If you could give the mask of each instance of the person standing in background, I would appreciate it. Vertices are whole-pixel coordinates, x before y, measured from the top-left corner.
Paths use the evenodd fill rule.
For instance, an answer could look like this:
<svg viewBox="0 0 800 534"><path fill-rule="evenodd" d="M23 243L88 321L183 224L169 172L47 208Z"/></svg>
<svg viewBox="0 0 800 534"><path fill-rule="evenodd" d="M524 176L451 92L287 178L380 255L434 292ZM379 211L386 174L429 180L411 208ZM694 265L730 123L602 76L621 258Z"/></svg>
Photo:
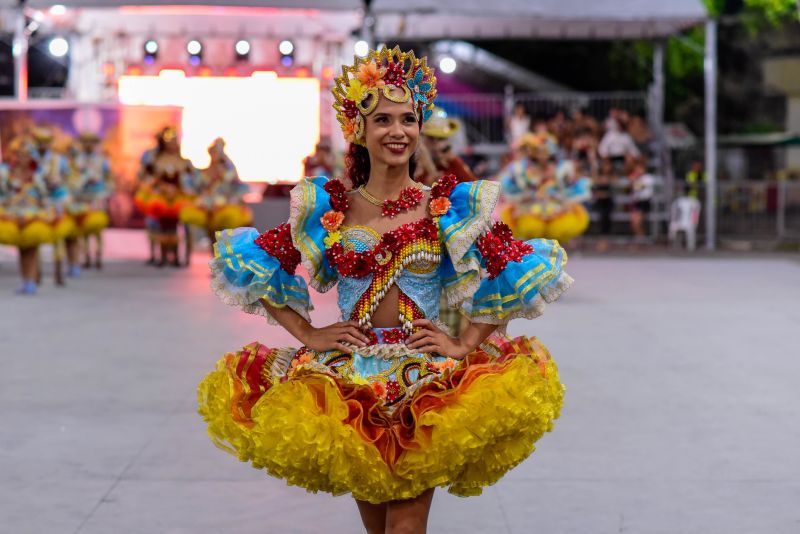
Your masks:
<svg viewBox="0 0 800 534"><path fill-rule="evenodd" d="M530 132L531 124L531 118L522 102L517 102L514 107L511 117L508 119L507 124L509 144L512 146L517 146L520 140L526 133Z"/></svg>

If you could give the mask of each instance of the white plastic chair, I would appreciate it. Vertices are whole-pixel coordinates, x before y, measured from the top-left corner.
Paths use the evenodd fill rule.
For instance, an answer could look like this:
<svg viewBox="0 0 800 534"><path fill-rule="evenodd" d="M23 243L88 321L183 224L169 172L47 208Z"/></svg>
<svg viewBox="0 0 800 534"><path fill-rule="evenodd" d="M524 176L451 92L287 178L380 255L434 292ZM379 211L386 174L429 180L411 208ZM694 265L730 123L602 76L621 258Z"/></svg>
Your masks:
<svg viewBox="0 0 800 534"><path fill-rule="evenodd" d="M677 238L678 232L682 231L686 234L687 249L691 251L695 250L696 244L696 233L701 210L701 205L698 199L686 196L675 199L671 206L670 220L668 233L670 242L674 243Z"/></svg>

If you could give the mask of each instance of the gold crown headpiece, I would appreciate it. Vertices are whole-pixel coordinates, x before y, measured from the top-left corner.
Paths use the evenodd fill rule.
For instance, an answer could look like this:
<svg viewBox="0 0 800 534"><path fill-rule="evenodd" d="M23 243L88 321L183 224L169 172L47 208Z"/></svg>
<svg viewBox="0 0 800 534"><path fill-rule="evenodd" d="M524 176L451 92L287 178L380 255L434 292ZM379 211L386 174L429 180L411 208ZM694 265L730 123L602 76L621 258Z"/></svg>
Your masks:
<svg viewBox="0 0 800 534"><path fill-rule="evenodd" d="M436 94L436 80L433 69L427 66L427 58L416 59L413 51L404 52L397 46L393 49L371 50L364 58L356 56L352 66L342 65L342 75L335 79L335 86L332 91L335 99L334 106L346 141L364 146L365 117L374 111L378 103L380 93L389 100L400 103L413 101L413 108L419 122L423 123L431 115ZM397 97L391 93L392 86L402 89L404 95Z"/></svg>

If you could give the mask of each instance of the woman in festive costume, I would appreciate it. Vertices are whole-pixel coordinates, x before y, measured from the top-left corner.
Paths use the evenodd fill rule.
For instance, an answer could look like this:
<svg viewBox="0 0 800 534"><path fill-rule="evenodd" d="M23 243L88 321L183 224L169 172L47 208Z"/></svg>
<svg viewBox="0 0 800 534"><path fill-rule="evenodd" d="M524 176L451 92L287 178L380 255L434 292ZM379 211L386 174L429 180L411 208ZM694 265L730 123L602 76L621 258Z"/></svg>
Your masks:
<svg viewBox="0 0 800 534"><path fill-rule="evenodd" d="M441 486L461 496L476 495L532 453L535 441L552 428L562 406L563 390L554 361L536 338L507 338L504 327L511 318L538 316L572 281L562 270L567 257L555 241L515 242L506 226L490 219L499 192L496 183L481 181L459 184L449 175L428 188L412 181L413 165L409 164L436 94L434 72L411 52L382 48L344 67L334 89L336 113L350 146L346 173L355 189L347 191L342 181L308 178L292 190L290 221L262 234L250 227L220 232L211 264L214 288L221 300L279 323L303 343L302 349L271 348L256 342L225 355L199 386L199 410L215 443L243 461L309 491L354 495L367 532L424 532L434 488ZM305 281L294 273L302 262L313 288L325 292L337 284L342 322L316 329L308 322L311 305ZM437 326L440 291L472 321L459 338L450 337Z"/></svg>
<svg viewBox="0 0 800 534"><path fill-rule="evenodd" d="M225 141L221 138L217 138L208 149L211 160L208 168L199 173L198 197L194 203L181 209L180 217L182 222L205 229L213 245L217 231L249 225L252 221L252 212L244 204L244 196L249 190L248 186L239 179L235 166L225 152Z"/></svg>
<svg viewBox="0 0 800 534"><path fill-rule="evenodd" d="M100 139L95 133L85 132L79 136L78 144L71 151L69 187L72 195L69 211L75 220L78 228L77 238L67 239L68 275L77 277L80 273L79 258L82 247L84 255L83 268L89 268L93 265L99 270L102 266L102 232L109 224L109 218L105 208L111 185L111 169L109 160L98 150ZM94 262L92 262L91 245L92 237L95 242Z"/></svg>
<svg viewBox="0 0 800 534"><path fill-rule="evenodd" d="M52 243L55 237L55 212L48 208L48 190L37 171L37 164L33 157L31 144L22 138L15 138L9 147L10 161L8 165L0 163L0 243L17 247L19 251L21 282L17 294L32 295L37 292L39 273L38 249L41 245Z"/></svg>
<svg viewBox="0 0 800 534"><path fill-rule="evenodd" d="M180 267L179 250L179 227L181 211L192 202L194 185L196 181L194 168L190 162L181 156L176 131L168 127L160 134L158 150L146 167L147 176L144 180L146 191L146 199L139 200L147 217L156 222L151 226L152 236L160 250L160 261L155 265L163 266L169 263L176 267ZM185 235L185 264L188 264L191 252L190 235L188 230Z"/></svg>
<svg viewBox="0 0 800 534"><path fill-rule="evenodd" d="M530 133L522 137L518 149L521 157L507 165L500 174L499 180L507 201L501 212L502 219L512 230L514 236L520 239L542 238L553 239L566 243L585 232L589 222L588 212L581 204L583 197L579 194L588 184L582 180L577 188L577 181L566 182L571 162L563 162L558 166L553 162L557 149L552 140L541 134Z"/></svg>
<svg viewBox="0 0 800 534"><path fill-rule="evenodd" d="M53 131L45 127L37 127L32 130L31 135L33 140L32 149L32 154L36 164L37 179L46 186L47 192L47 202L55 217L53 228L53 255L55 271L55 283L59 286L65 285L63 262L66 250L65 241L77 235L77 225L68 212L68 207L71 201L71 197L67 182L69 174L69 165L67 159L53 148Z"/></svg>

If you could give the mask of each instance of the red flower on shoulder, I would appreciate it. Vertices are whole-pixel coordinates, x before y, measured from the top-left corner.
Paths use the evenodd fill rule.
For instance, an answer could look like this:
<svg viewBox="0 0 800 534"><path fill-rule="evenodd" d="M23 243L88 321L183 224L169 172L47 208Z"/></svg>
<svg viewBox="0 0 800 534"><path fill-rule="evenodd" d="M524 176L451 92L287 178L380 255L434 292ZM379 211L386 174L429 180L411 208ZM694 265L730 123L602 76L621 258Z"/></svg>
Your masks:
<svg viewBox="0 0 800 534"><path fill-rule="evenodd" d="M343 183L336 179L331 179L323 185L324 190L330 195L330 204L334 211L345 212L349 207L349 200L346 193L346 189Z"/></svg>
<svg viewBox="0 0 800 534"><path fill-rule="evenodd" d="M449 197L451 194L458 181L455 175L449 174L439 179L433 186L431 190L431 197L436 198Z"/></svg>

